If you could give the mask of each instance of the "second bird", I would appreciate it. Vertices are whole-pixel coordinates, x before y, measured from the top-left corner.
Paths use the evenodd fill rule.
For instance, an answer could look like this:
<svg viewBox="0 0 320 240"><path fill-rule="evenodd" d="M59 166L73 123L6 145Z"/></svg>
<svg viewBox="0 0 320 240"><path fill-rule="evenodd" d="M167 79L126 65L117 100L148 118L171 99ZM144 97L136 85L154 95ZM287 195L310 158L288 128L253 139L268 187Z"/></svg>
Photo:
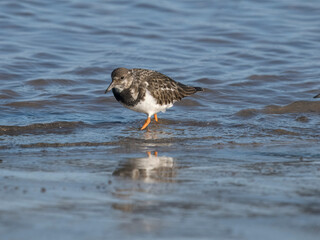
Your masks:
<svg viewBox="0 0 320 240"><path fill-rule="evenodd" d="M144 69L135 69L117 68L111 73L112 82L106 90L105 93L112 90L116 100L129 109L139 112L147 114L147 119L141 130L145 129L149 124L151 120L151 116L154 115L155 120L158 121L157 114L159 111L165 112L168 108L172 107L175 102L179 101L183 98L199 91L203 91L203 88L199 87L191 87L175 81L167 76L156 71Z"/></svg>

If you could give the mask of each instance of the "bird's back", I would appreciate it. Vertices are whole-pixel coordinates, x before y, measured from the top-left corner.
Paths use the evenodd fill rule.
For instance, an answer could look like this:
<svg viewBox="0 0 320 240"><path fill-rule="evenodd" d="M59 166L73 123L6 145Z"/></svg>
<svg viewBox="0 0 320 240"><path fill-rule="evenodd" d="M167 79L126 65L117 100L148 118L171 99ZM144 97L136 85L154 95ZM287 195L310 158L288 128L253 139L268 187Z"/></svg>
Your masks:
<svg viewBox="0 0 320 240"><path fill-rule="evenodd" d="M203 91L203 88L197 87L191 87L175 81L169 77L159 72L151 70L143 69L133 69L135 81L139 82L139 86L140 85L146 86L146 88L150 93L157 101L157 103L161 105L166 104L171 104L175 102L175 101L179 101L183 98L187 96L191 95L199 91Z"/></svg>

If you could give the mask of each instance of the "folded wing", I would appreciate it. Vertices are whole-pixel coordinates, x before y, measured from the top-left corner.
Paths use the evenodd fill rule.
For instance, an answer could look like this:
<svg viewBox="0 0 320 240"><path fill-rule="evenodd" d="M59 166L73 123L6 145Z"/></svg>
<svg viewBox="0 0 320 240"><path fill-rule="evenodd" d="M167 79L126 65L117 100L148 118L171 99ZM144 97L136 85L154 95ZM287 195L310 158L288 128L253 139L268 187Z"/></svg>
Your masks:
<svg viewBox="0 0 320 240"><path fill-rule="evenodd" d="M152 75L148 76L148 84L147 89L153 96L157 101L158 104L170 104L180 100L185 97L193 94L199 91L203 91L203 89L199 87L193 87L182 84L173 80L165 75L158 72L153 72Z"/></svg>

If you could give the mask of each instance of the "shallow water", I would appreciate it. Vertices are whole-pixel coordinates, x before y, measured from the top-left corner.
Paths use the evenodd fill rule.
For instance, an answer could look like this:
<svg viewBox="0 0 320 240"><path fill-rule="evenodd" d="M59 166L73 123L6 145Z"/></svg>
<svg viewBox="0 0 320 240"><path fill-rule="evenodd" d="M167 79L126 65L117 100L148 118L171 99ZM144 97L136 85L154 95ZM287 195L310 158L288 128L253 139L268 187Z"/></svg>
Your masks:
<svg viewBox="0 0 320 240"><path fill-rule="evenodd" d="M0 234L7 239L103 239L107 238L154 239L213 239L318 239L320 226L320 126L320 98L312 98L320 93L320 34L318 24L320 20L320 3L316 1L283 0L279 1L182 1L154 3L147 1L45 1L35 0L13 1L0 1L0 180ZM159 113L159 123L152 122L147 131L139 131L146 116L123 108L111 94L104 95L104 91L110 82L110 72L117 67L154 69L186 84L205 88L205 92L199 93L178 103L164 114Z"/></svg>

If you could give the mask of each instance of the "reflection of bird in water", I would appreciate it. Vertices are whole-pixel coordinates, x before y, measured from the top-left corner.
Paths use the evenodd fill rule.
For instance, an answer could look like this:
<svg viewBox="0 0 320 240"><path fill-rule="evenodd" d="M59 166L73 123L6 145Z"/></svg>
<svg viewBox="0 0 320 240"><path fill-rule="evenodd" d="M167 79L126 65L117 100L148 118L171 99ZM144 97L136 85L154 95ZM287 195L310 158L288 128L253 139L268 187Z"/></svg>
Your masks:
<svg viewBox="0 0 320 240"><path fill-rule="evenodd" d="M154 115L155 121L158 121L157 114L159 111L165 112L168 108L172 107L175 102L180 100L199 91L203 91L203 88L199 87L191 87L175 81L164 74L152 70L142 69L136 69L116 68L111 75L112 79L111 83L105 92L106 93L111 90L115 96L116 100L129 109L147 114L147 119L141 130L145 129L149 124L151 120L151 116Z"/></svg>
<svg viewBox="0 0 320 240"><path fill-rule="evenodd" d="M320 94L317 94L319 95L314 96L314 98L320 98Z"/></svg>
<svg viewBox="0 0 320 240"><path fill-rule="evenodd" d="M119 166L113 173L114 176L119 176L124 177L131 178L135 180L143 180L146 182L157 182L155 181L165 182L172 181L171 177L172 179L176 175L174 166L174 162L173 158L169 157L162 156L160 157L156 151L152 156L151 152L147 152L148 157L142 158L135 158L129 159L125 162L120 164Z"/></svg>

